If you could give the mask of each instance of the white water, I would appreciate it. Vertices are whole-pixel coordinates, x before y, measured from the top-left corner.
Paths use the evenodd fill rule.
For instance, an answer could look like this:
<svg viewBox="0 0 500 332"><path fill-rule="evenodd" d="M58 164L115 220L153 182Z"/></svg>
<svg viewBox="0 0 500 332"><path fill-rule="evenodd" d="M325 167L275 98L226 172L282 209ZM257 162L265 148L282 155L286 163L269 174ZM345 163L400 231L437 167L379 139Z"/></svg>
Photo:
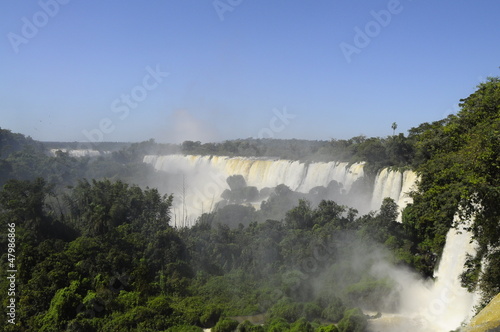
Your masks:
<svg viewBox="0 0 500 332"><path fill-rule="evenodd" d="M57 151L67 152L71 157L98 157L102 155L108 154L111 152L107 151L102 151L87 149L51 149L50 151L51 155L55 156Z"/></svg>
<svg viewBox="0 0 500 332"><path fill-rule="evenodd" d="M459 226L459 230L451 228L447 234L446 241L439 266L434 275L435 280L422 280L412 272L397 270L387 266L379 267L380 272L386 270L390 277L394 279L400 288L401 307L398 313L383 314L381 318L369 321L369 329L373 332L397 332L401 331L412 332L446 332L457 329L461 324L470 320L473 314L473 309L477 299L475 295L460 286L460 275L463 271L467 253L474 254L476 249L476 244L471 241L471 234Z"/></svg>
<svg viewBox="0 0 500 332"><path fill-rule="evenodd" d="M178 211L178 215L184 215L184 219L188 219L188 224L194 222L197 216L212 209L224 190L229 188L226 182L227 176L239 174L244 177L248 186L255 186L259 190L266 187L274 187L283 183L295 191L305 193L317 186L327 186L330 181L334 180L342 184L344 192L348 193L354 182L364 176L363 163L358 163L350 165L346 162L328 162L306 163L295 161L278 159L214 156L180 155L149 155L144 157L143 161L153 165L155 169L176 175L176 181L172 182L168 192L175 192L174 205ZM418 178L416 173L408 170L403 172L390 170L386 168L380 171L375 180L374 188L368 208L363 206L357 206L355 201L353 205L361 211L378 210L384 198L389 197L395 200L401 210L412 201L408 194L413 189ZM180 211L180 206L184 206L186 211ZM400 213L398 220L402 219Z"/></svg>
<svg viewBox="0 0 500 332"><path fill-rule="evenodd" d="M230 176L239 174L243 176L248 186L255 186L259 190L268 187L275 187L280 184L284 184L294 191L305 193L317 186L327 186L330 181L334 180L341 183L345 192L349 192L354 182L364 176L362 162L350 165L345 162L321 162L308 164L297 161L274 159L234 157L215 156L171 155L160 156L154 155L144 156L144 162L153 165L155 169L163 171L176 176L177 181L173 182L168 190L174 191L174 204L177 208L176 214L183 220L188 219L188 224L194 222L195 218L203 213L211 210L220 197L224 190L229 189L226 179ZM184 206L186 211L181 211L179 206Z"/></svg>
<svg viewBox="0 0 500 332"><path fill-rule="evenodd" d="M197 216L212 209L224 190L229 188L226 182L227 176L239 174L244 177L248 186L255 186L259 190L266 187L274 187L283 183L295 191L305 193L317 186L327 186L330 181L334 180L342 184L344 192L348 193L354 182L364 176L363 163L358 163L350 165L346 162L320 162L307 164L299 161L276 159L215 156L179 155L149 155L144 157L143 161L153 165L155 169L176 175L176 181L172 182L168 192L175 192L174 205L177 210L177 215L184 215L183 219L188 219L188 224L194 222ZM401 211L411 200L408 194L414 187L417 180L417 174L410 170L402 172L386 169L381 170L376 177L371 200L368 207L356 205L357 201L353 203L354 207L365 213L371 210L378 210L384 198L389 197L395 200ZM180 206L184 206L186 211L180 211ZM398 220L402 219L400 213Z"/></svg>
<svg viewBox="0 0 500 332"><path fill-rule="evenodd" d="M383 168L377 175L375 180L371 203L371 210L378 210L383 201L384 198L389 197L395 200L398 205L400 213L398 217L398 221L401 221L401 211L410 203L412 203L412 199L409 195L410 192L415 189L418 178L417 174L413 171L407 170L403 172L391 170L388 168Z"/></svg>
<svg viewBox="0 0 500 332"><path fill-rule="evenodd" d="M345 190L349 190L355 180L363 176L363 164L359 163L350 166L345 162L312 163L308 164L297 161L254 158L214 156L172 155L161 156L152 155L144 157L144 162L152 164L156 169L172 173L182 173L193 177L197 173L211 173L215 176L223 176L223 182L228 176L239 174L243 176L249 186L255 186L260 189L266 187L274 187L280 184L284 184L296 191L307 192L315 186L326 186L330 181L334 180L343 184Z"/></svg>

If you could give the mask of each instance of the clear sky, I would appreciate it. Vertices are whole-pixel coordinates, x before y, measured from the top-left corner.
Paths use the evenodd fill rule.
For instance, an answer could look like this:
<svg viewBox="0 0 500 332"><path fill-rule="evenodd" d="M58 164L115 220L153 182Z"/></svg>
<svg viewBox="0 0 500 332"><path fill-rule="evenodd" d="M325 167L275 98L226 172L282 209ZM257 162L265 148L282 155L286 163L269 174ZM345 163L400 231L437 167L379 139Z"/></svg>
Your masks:
<svg viewBox="0 0 500 332"><path fill-rule="evenodd" d="M5 0L0 3L0 126L45 141L140 141L153 138L160 142L181 142L185 140L218 141L237 138L262 137L318 139L347 138L358 135L383 136L392 134L391 124L397 121L399 133L421 123L438 120L457 110L458 101L473 92L476 85L487 77L500 75L500 2L496 0L473 1L465 0L376 0L372 1L350 0L164 0L160 1L90 0L54 0L26 1Z"/></svg>

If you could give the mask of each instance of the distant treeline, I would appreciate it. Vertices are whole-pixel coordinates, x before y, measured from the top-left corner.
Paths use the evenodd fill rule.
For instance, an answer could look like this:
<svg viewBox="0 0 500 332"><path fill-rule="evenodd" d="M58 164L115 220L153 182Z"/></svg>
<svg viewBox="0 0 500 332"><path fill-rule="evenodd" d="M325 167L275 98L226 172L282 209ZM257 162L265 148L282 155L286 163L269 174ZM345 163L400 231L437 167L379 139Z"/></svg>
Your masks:
<svg viewBox="0 0 500 332"><path fill-rule="evenodd" d="M153 139L138 143L120 143L106 142L82 145L81 143L46 142L42 145L49 149L73 149L90 148L100 151L111 151L121 160L142 160L143 156L149 154L163 155L181 153L181 154L253 157L264 157L293 160L310 161L325 161L366 162L370 171L375 172L381 168L389 166L399 167L414 166L418 161L417 156L418 152L415 146L418 129L412 129L408 137L402 133L384 138L359 136L344 140L321 141L293 139L255 139L251 138L232 140L216 143L203 143L199 141L185 141L181 144L173 144L157 143Z"/></svg>
<svg viewBox="0 0 500 332"><path fill-rule="evenodd" d="M46 149L50 150L54 149L69 150L75 150L90 149L100 151L110 151L110 152L122 150L128 147L133 143L123 142L97 142L93 143L85 142L59 142L55 141L53 142L45 141L41 142Z"/></svg>

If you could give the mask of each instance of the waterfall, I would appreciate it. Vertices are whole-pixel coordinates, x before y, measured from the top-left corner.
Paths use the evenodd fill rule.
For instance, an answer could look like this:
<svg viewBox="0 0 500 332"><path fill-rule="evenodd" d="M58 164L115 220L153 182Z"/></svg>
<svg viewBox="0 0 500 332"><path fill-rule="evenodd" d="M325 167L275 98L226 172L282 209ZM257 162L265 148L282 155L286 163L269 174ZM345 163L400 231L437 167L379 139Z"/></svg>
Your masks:
<svg viewBox="0 0 500 332"><path fill-rule="evenodd" d="M254 186L260 189L267 187L274 187L280 184L285 184L293 190L306 193L315 186L326 186L332 180L342 183L344 190L349 191L353 183L364 176L363 163L357 163L350 165L346 162L320 162L307 164L303 162L290 160L236 157L167 155L165 156L149 155L144 157L144 162L153 165L155 169L175 174L183 174L191 176L195 176L200 173L222 176L224 181L229 176L239 174L243 176L249 186Z"/></svg>
<svg viewBox="0 0 500 332"><path fill-rule="evenodd" d="M326 186L330 181L334 180L342 184L345 191L349 191L356 180L364 176L363 165L365 164L359 163L354 164L349 167L347 162L329 162L327 163L312 163L308 165L306 174L302 183L296 190L300 192L307 192L315 186Z"/></svg>
<svg viewBox="0 0 500 332"><path fill-rule="evenodd" d="M477 244L472 241L472 234L464 229L463 223L457 228L450 228L447 234L446 242L438 268L434 275L437 279L432 290L433 295L432 310L437 311L439 314L437 321L439 327L446 331L453 329L459 326L465 319L468 320L472 317L474 301L474 295L461 286L460 280L460 276L463 271L467 256L467 254L473 255L476 251ZM436 301L443 301L441 303Z"/></svg>
<svg viewBox="0 0 500 332"><path fill-rule="evenodd" d="M458 228L450 228L447 234L445 246L437 269L434 274L435 280L423 280L413 272L398 270L388 266L383 267L396 282L400 288L401 307L398 313L383 314L382 318L370 320L370 331L398 332L402 331L413 332L447 332L458 328L462 322L467 321L472 317L473 308L477 301L477 295L468 292L460 283L460 276L463 271L467 254L475 254L476 245L472 240L472 234L466 230L467 224L460 223L457 213L454 220L455 224L461 224ZM418 178L417 173L408 170L401 172L385 168L378 173L375 180L371 203L371 210L377 210L385 197L391 197L397 202L400 211L413 200L408 193L415 189Z"/></svg>
<svg viewBox="0 0 500 332"><path fill-rule="evenodd" d="M354 182L364 176L363 163L350 164L346 162L324 162L306 163L298 161L264 158L212 156L178 155L149 155L144 157L143 161L152 165L157 170L164 171L178 179L172 183L172 187L167 189L174 192L177 200L176 204L186 205L187 213L191 222L203 212L208 212L220 198L221 194L229 187L226 182L227 177L238 174L243 176L248 186L254 186L259 190L268 187L275 187L280 184L284 184L294 191L305 193L317 186L326 186L333 180L341 183L345 192L349 192Z"/></svg>
<svg viewBox="0 0 500 332"><path fill-rule="evenodd" d="M472 241L472 234L464 229L468 226L462 223L458 228L450 228L447 234L445 246L437 269L434 274L435 280L423 280L413 272L404 270L399 270L384 265L385 272L396 282L400 291L401 304L398 313L382 314L381 318L369 321L369 330L373 332L379 331L390 332L402 331L411 332L446 332L457 329L463 322L467 322L473 316L473 309L477 299L476 294L470 293L460 285L460 276L463 270L467 254L476 254L476 243ZM455 216L455 221L458 222L458 216Z"/></svg>
<svg viewBox="0 0 500 332"><path fill-rule="evenodd" d="M177 175L177 179L168 190L174 192L177 197L177 204L180 204L181 197L183 202L187 202L187 207L189 217L192 221L203 212L208 212L220 198L223 191L230 188L226 182L227 177L238 174L243 176L248 186L254 186L259 190L268 187L275 187L280 184L285 184L293 190L303 193L307 193L316 186L327 186L330 181L334 180L342 185L344 193L348 193L352 187L355 181L364 177L364 163L350 164L346 162L319 162L307 163L289 160L267 158L243 157L181 155L146 155L142 161L153 165L156 170L164 171L172 175ZM353 206L363 213L373 210L378 210L384 198L389 197L395 200L399 207L400 213L406 205L412 201L408 194L414 187L417 180L417 174L409 169L403 172L385 168L380 171L376 177L368 208L353 202ZM401 218L401 212L398 217L400 222Z"/></svg>
<svg viewBox="0 0 500 332"><path fill-rule="evenodd" d="M377 175L375 180L371 203L371 210L378 210L383 201L384 198L389 197L393 199L398 204L399 210L398 221L401 221L401 211L410 203L412 203L412 199L409 195L410 192L415 189L418 178L417 174L413 171L407 170L403 172L395 170L391 170L390 168L383 168Z"/></svg>
<svg viewBox="0 0 500 332"><path fill-rule="evenodd" d="M87 149L50 149L50 151L49 151L52 156L56 156L56 152L59 151L70 154L68 156L80 158L81 157L98 157L102 155L110 154L110 151L102 151Z"/></svg>

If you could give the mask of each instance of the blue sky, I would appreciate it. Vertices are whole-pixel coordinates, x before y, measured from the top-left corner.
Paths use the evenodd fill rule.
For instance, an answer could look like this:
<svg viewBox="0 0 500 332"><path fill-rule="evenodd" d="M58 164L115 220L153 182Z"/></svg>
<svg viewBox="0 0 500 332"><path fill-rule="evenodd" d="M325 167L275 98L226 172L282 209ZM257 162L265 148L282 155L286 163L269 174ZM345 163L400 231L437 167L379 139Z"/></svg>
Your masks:
<svg viewBox="0 0 500 332"><path fill-rule="evenodd" d="M181 142L185 140L218 141L237 138L262 137L318 139L347 138L358 135L383 136L392 134L391 124L397 121L399 133L421 123L437 120L457 110L458 101L473 92L476 85L487 77L500 75L500 2L493 0L477 2L458 0L431 1L417 0L364 1L358 0L221 0L107 1L57 0L23 1L5 0L0 6L0 126L45 141L139 141L153 138L160 142Z"/></svg>

